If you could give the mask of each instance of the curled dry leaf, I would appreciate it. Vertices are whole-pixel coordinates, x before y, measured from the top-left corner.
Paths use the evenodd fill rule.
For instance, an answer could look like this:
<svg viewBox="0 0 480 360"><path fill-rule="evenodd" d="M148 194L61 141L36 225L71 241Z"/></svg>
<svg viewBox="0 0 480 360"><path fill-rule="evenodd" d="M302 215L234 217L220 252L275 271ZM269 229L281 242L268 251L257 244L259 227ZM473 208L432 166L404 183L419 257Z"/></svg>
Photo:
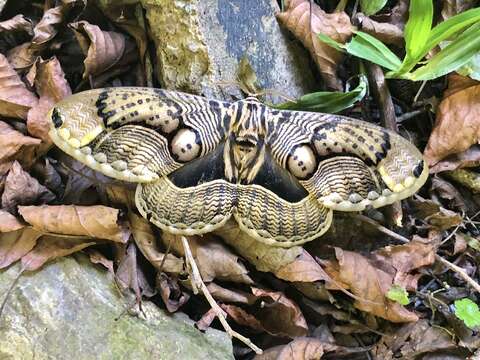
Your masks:
<svg viewBox="0 0 480 360"><path fill-rule="evenodd" d="M177 311L181 307L189 300L190 296L189 294L183 291L178 283L175 279L171 278L165 273L159 273L156 280L156 287L159 291L163 301L168 311L172 313Z"/></svg>
<svg viewBox="0 0 480 360"><path fill-rule="evenodd" d="M15 231L21 229L25 227L25 224L18 220L15 216L4 210L0 210L0 233Z"/></svg>
<svg viewBox="0 0 480 360"><path fill-rule="evenodd" d="M297 337L289 343L285 345L281 345L270 348L260 355L255 356L254 360L269 360L273 359L278 360L317 360L321 358L325 352L335 351L338 347L334 344L326 343L319 339L311 337Z"/></svg>
<svg viewBox="0 0 480 360"><path fill-rule="evenodd" d="M52 233L68 235L76 235L109 240L121 243L126 243L130 235L130 231L122 224L119 218L120 210L100 205L93 206L59 205L57 206L19 206L19 212L23 218L37 230L46 233Z"/></svg>
<svg viewBox="0 0 480 360"><path fill-rule="evenodd" d="M429 199L413 199L409 201L413 206L414 212L414 216L421 219L425 221L431 226L436 229L442 231L458 225L462 223L463 219L458 213L442 207L435 202Z"/></svg>
<svg viewBox="0 0 480 360"><path fill-rule="evenodd" d="M399 304L386 298L385 295L391 287L393 283L393 275L381 269L376 267L364 256L355 252L345 251L339 248L335 248L337 261L331 261L325 269L336 282L340 282L350 289L353 294L357 297L354 303L355 307L361 310L383 318L393 322L403 322L418 321L418 316L414 313L409 311ZM336 284L332 287L336 288Z"/></svg>
<svg viewBox="0 0 480 360"><path fill-rule="evenodd" d="M447 181L439 177L434 176L436 177L432 177L431 191L437 194L441 199L446 199L449 203L449 207L461 212L467 213L468 208L464 198L460 192L456 189L454 185Z"/></svg>
<svg viewBox="0 0 480 360"><path fill-rule="evenodd" d="M289 29L304 45L309 50L313 57L327 86L332 89L342 91L342 85L340 80L336 74L336 69L343 56L342 53L322 42L318 39L317 34L322 33L330 37L334 40L342 43L346 42L351 35L353 28L350 22L349 16L344 12L339 12L328 14L321 9L317 4L308 0L284 0L285 11L276 15L279 22Z"/></svg>
<svg viewBox="0 0 480 360"><path fill-rule="evenodd" d="M41 19L33 29L34 35L32 39L31 46L32 50L41 50L46 43L55 37L58 32L59 25L63 23L65 20L69 10L71 9L71 5L66 4L62 4L62 5L55 7L49 9L45 11Z"/></svg>
<svg viewBox="0 0 480 360"><path fill-rule="evenodd" d="M14 69L25 69L34 65L37 58L36 51L31 48L31 42L27 42L16 46L8 51L7 56L9 62Z"/></svg>
<svg viewBox="0 0 480 360"><path fill-rule="evenodd" d="M21 80L4 55L0 53L0 115L10 117L26 119L28 110L37 104L38 100L36 96L26 88L25 84Z"/></svg>
<svg viewBox="0 0 480 360"><path fill-rule="evenodd" d="M48 203L56 199L55 195L42 185L28 173L24 171L19 163L15 160L6 178L4 191L1 198L2 208L14 214L18 205L22 205L43 204Z"/></svg>
<svg viewBox="0 0 480 360"><path fill-rule="evenodd" d="M306 335L308 331L308 327L305 319L300 309L297 304L288 298L282 292L278 292L252 287L252 293L260 299L260 308L255 313L255 318L259 320L265 330L273 335L280 336L297 337Z"/></svg>
<svg viewBox="0 0 480 360"><path fill-rule="evenodd" d="M477 81L476 85L465 88L443 98L438 108L436 122L424 153L427 162L432 166L442 159L449 155L459 153L467 150L470 146L479 142L480 136L480 85ZM455 86L450 80L449 87Z"/></svg>
<svg viewBox="0 0 480 360"><path fill-rule="evenodd" d="M98 26L90 24L85 21L80 21L69 25L75 32L76 37L82 50L86 56L84 62L85 70L83 74L84 78L97 75L105 71L115 65L122 57L124 53L126 45L125 35L116 32L102 31Z"/></svg>
<svg viewBox="0 0 480 360"><path fill-rule="evenodd" d="M402 47L404 44L403 29L391 23L387 22L378 22L371 19L362 13L356 13L355 18L359 25L359 30L367 33L373 36L383 42L383 43L397 45L395 46Z"/></svg>
<svg viewBox="0 0 480 360"><path fill-rule="evenodd" d="M0 121L0 163L4 163L13 157L18 157L18 152L25 146L30 146L39 145L41 141L38 139L23 135L22 133L14 129L9 125L4 122Z"/></svg>
<svg viewBox="0 0 480 360"><path fill-rule="evenodd" d="M451 155L440 161L430 168L430 173L437 173L445 171L451 171L462 168L469 167L476 167L480 165L480 145L474 145L465 151L460 153Z"/></svg>
<svg viewBox="0 0 480 360"><path fill-rule="evenodd" d="M161 270L165 272L178 274L182 272L184 268L184 262L182 259L178 258L172 254L167 254L164 261L165 254L159 248L156 237L152 229L152 225L144 218L130 211L128 215L129 219L129 222L133 237L139 249L146 258L157 270Z"/></svg>
<svg viewBox="0 0 480 360"><path fill-rule="evenodd" d="M21 259L23 268L28 271L33 271L38 269L47 262L56 258L66 256L79 251L89 246L96 244L96 242L91 239L84 239L49 236L42 236L37 242L34 248L24 256Z"/></svg>
<svg viewBox="0 0 480 360"><path fill-rule="evenodd" d="M0 33L9 33L17 31L26 31L29 35L33 35L33 26L31 21L23 15L19 14L10 19L0 22Z"/></svg>
<svg viewBox="0 0 480 360"><path fill-rule="evenodd" d="M57 58L54 57L46 61L39 61L36 66L37 69L34 83L36 90L40 97L38 105L34 107L28 112L27 121L27 126L29 133L43 140L48 143L51 142L48 133L51 121L47 117L47 113L54 104L72 93L69 85L65 78L65 75Z"/></svg>
<svg viewBox="0 0 480 360"><path fill-rule="evenodd" d="M249 304L253 304L257 298L253 295L244 291L236 289L228 289L220 286L212 282L207 285L209 291L214 298L223 302Z"/></svg>
<svg viewBox="0 0 480 360"><path fill-rule="evenodd" d="M248 274L248 270L241 262L238 256L232 253L230 249L217 239L210 236L198 237L200 236L189 236L187 238L196 262L200 271L202 278L205 282L210 282L215 279L247 284L252 284L253 281ZM173 252L180 256L184 256L183 247L179 236L167 233L162 233L162 241L167 248L170 245Z"/></svg>
<svg viewBox="0 0 480 360"><path fill-rule="evenodd" d="M215 234L221 237L224 241L235 249L241 256L245 258L260 271L271 272L281 279L289 281L310 282L321 280L327 280L328 276L310 254L300 246L295 246L290 248L272 247L255 240L240 230L234 221L229 221L221 228L215 231Z"/></svg>
<svg viewBox="0 0 480 360"><path fill-rule="evenodd" d="M262 332L268 331L262 326L260 321L250 314L245 310L237 306L233 305L221 304L221 307L227 314L230 317L238 324L242 325L247 326L257 331Z"/></svg>
<svg viewBox="0 0 480 360"><path fill-rule="evenodd" d="M37 242L37 239L43 234L31 228L27 227L19 230L0 234L0 269L7 267L16 261L20 259L30 251L32 250Z"/></svg>

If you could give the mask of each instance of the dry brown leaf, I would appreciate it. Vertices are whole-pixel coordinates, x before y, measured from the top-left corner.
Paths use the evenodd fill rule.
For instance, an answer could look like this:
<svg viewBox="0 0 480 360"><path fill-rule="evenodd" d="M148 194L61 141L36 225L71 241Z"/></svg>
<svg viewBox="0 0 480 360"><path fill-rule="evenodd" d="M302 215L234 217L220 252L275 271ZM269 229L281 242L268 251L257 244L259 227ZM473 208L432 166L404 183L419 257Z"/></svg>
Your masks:
<svg viewBox="0 0 480 360"><path fill-rule="evenodd" d="M74 31L80 46L86 57L84 61L85 70L83 74L84 78L97 75L107 70L119 62L123 55L126 47L125 35L116 32L102 31L98 26L90 24L85 21L80 21L69 25Z"/></svg>
<svg viewBox="0 0 480 360"><path fill-rule="evenodd" d="M253 315L249 314L246 310L234 305L220 304L221 307L227 314L230 317L237 323L241 325L247 326L257 331L262 332L268 331L263 328L263 327L260 321L256 319Z"/></svg>
<svg viewBox="0 0 480 360"><path fill-rule="evenodd" d="M276 14L277 19L297 37L311 53L328 88L342 92L342 84L336 73L336 69L344 55L337 50L320 41L317 36L317 33L322 33L330 37L337 42L345 43L352 34L353 27L351 25L349 16L344 12L339 12L328 14L321 9L317 4L308 0L285 0L284 5L284 12Z"/></svg>
<svg viewBox="0 0 480 360"><path fill-rule="evenodd" d="M26 31L29 35L33 35L33 26L31 21L23 15L19 14L10 19L0 22L0 33L8 33L18 31Z"/></svg>
<svg viewBox="0 0 480 360"><path fill-rule="evenodd" d="M43 234L31 228L27 227L19 230L0 234L0 269L7 267L27 254L35 245L38 238Z"/></svg>
<svg viewBox="0 0 480 360"><path fill-rule="evenodd" d="M14 231L21 229L25 227L25 224L18 220L15 216L4 210L0 210L0 231L1 233Z"/></svg>
<svg viewBox="0 0 480 360"><path fill-rule="evenodd" d="M326 343L317 338L309 337L297 337L289 343L285 345L281 345L270 348L260 355L255 356L254 360L317 360L321 358L325 352L335 351L338 347L334 344Z"/></svg>
<svg viewBox="0 0 480 360"><path fill-rule="evenodd" d="M23 70L34 65L37 58L36 50L35 52L31 47L31 42L26 42L15 47L9 50L7 54L7 58L12 67L15 69Z"/></svg>
<svg viewBox="0 0 480 360"><path fill-rule="evenodd" d="M4 122L0 121L0 163L6 162L15 155L19 155L17 153L22 147L27 146L39 145L41 141L38 139L26 136L11 127L11 126Z"/></svg>
<svg viewBox="0 0 480 360"><path fill-rule="evenodd" d="M235 221L231 220L221 228L215 231L215 234L221 237L224 241L235 249L237 253L246 259L255 266L257 270L265 272L271 272L281 279L289 281L310 282L321 280L327 280L328 277L319 264L311 257L309 253L300 246L296 246L288 248L274 247L264 244L250 237L239 229Z"/></svg>
<svg viewBox="0 0 480 360"><path fill-rule="evenodd" d="M441 13L443 20L445 20L451 17L466 11L473 7L477 4L477 0L443 0L443 7Z"/></svg>
<svg viewBox="0 0 480 360"><path fill-rule="evenodd" d="M359 30L367 33L373 36L383 42L383 43L397 45L395 46L402 47L404 44L403 29L391 23L387 22L378 22L371 19L362 13L357 13L355 16L356 21L359 23Z"/></svg>
<svg viewBox="0 0 480 360"><path fill-rule="evenodd" d="M330 266L325 269L333 279L346 285L357 298L354 305L358 309L386 319L393 322L403 322L418 321L418 316L414 313L409 311L399 304L386 298L385 295L391 287L393 283L393 275L386 272L372 265L369 259L358 253L343 250L339 248L335 248L337 262L334 261L330 262ZM329 271L336 268L336 271ZM334 289L337 284L333 284Z"/></svg>
<svg viewBox="0 0 480 360"><path fill-rule="evenodd" d="M230 249L217 239L211 236L189 236L187 239L203 279L206 282L210 282L215 279L247 284L252 284L253 281L248 274L248 270L241 262L238 256L233 253ZM170 245L173 252L180 256L184 256L183 246L179 236L167 233L162 233L162 241L167 248Z"/></svg>
<svg viewBox="0 0 480 360"><path fill-rule="evenodd" d="M415 217L422 219L435 229L442 231L458 225L462 223L463 219L461 215L453 211L444 208L439 205L435 202L429 199L411 199L410 202L413 206L414 214Z"/></svg>
<svg viewBox="0 0 480 360"><path fill-rule="evenodd" d="M1 198L2 208L14 214L18 205L23 205L44 204L52 201L56 199L55 195L28 173L24 171L19 163L15 160L7 176L5 183L5 188Z"/></svg>
<svg viewBox="0 0 480 360"><path fill-rule="evenodd" d="M99 264L106 268L113 276L114 274L114 266L113 261L108 259L101 253L97 250L93 249L87 249L86 251L89 257L90 261L94 264Z"/></svg>
<svg viewBox="0 0 480 360"><path fill-rule="evenodd" d="M22 265L26 270L31 271L37 270L47 262L56 258L66 256L79 251L89 246L96 244L96 242L91 239L84 239L49 236L42 236L32 250L22 257Z"/></svg>
<svg viewBox="0 0 480 360"><path fill-rule="evenodd" d="M212 282L207 285L209 291L214 298L223 302L234 303L253 304L258 298L251 294L241 290L235 289L228 289Z"/></svg>
<svg viewBox="0 0 480 360"><path fill-rule="evenodd" d="M465 151L460 153L451 155L440 161L430 168L430 173L437 173L445 171L451 171L462 168L471 167L476 167L480 165L480 146L474 145Z"/></svg>
<svg viewBox="0 0 480 360"><path fill-rule="evenodd" d="M198 329L202 331L206 331L210 326L214 319L215 319L217 315L216 310L212 308L205 313L204 313L200 319L195 324Z"/></svg>
<svg viewBox="0 0 480 360"><path fill-rule="evenodd" d="M408 290L415 291L417 287L417 283L418 277L409 273L414 270L424 266L431 265L435 262L435 249L434 245L420 241L420 238L414 238L412 241L406 244L394 246L387 246L377 251L373 254L372 259L375 260L375 264L385 271L394 275L393 280L393 284L399 285ZM392 269L388 269L391 265Z"/></svg>
<svg viewBox="0 0 480 360"><path fill-rule="evenodd" d="M126 229L119 219L120 210L100 205L91 206L59 205L57 206L19 206L19 212L21 216L37 230L46 233L86 236L94 238L105 239L125 244L130 236L130 231Z"/></svg>
<svg viewBox="0 0 480 360"><path fill-rule="evenodd" d="M155 291L150 285L145 275L137 261L137 252L135 244L130 242L126 250L126 254L121 260L116 273L115 276L117 283L122 290L131 289L136 294L137 302L140 303L142 296L152 297L155 293Z"/></svg>
<svg viewBox="0 0 480 360"><path fill-rule="evenodd" d="M178 274L184 271L184 262L182 259L178 258L172 254L167 254L164 262L165 253L160 251L156 237L152 229L152 225L144 218L130 211L129 214L129 222L133 237L139 249L146 258L157 270L161 270L165 272Z"/></svg>
<svg viewBox="0 0 480 360"><path fill-rule="evenodd" d="M480 85L474 85L455 92L451 95L444 97L438 108L435 126L431 134L426 148L424 154L426 159L430 166L434 165L439 161L449 155L466 151L470 146L479 142L480 136ZM454 86L450 80L449 87Z"/></svg>
<svg viewBox="0 0 480 360"><path fill-rule="evenodd" d="M66 15L70 9L70 6L62 5L55 7L51 8L45 11L41 19L33 29L34 34L31 45L32 49L39 50L43 48L44 44L54 38L57 34L59 25L64 21Z"/></svg>
<svg viewBox="0 0 480 360"><path fill-rule="evenodd" d="M54 57L46 61L39 61L36 66L37 70L34 83L36 90L40 97L38 105L32 108L28 113L27 122L27 126L29 133L43 140L48 143L51 141L48 135L51 121L47 117L47 113L54 104L72 93L69 85L65 78L65 75L57 58Z"/></svg>
<svg viewBox="0 0 480 360"><path fill-rule="evenodd" d="M10 117L26 119L28 110L37 104L38 100L36 96L26 88L25 84L21 80L4 55L0 53L0 115Z"/></svg>
<svg viewBox="0 0 480 360"><path fill-rule="evenodd" d="M252 293L260 299L260 309L254 313L255 318L259 320L263 328L272 335L293 337L305 336L309 330L305 319L300 309L297 304L288 298L282 292L278 292L252 287Z"/></svg>
<svg viewBox="0 0 480 360"><path fill-rule="evenodd" d="M159 273L156 280L156 287L159 291L163 301L168 311L172 313L177 311L181 307L190 299L190 295L181 289L178 283L175 279L171 278L165 273Z"/></svg>
<svg viewBox="0 0 480 360"><path fill-rule="evenodd" d="M432 177L431 191L437 194L440 198L448 201L450 207L461 212L466 213L468 209L465 201L461 193L457 190L455 186L449 182L441 178L434 176L436 177Z"/></svg>

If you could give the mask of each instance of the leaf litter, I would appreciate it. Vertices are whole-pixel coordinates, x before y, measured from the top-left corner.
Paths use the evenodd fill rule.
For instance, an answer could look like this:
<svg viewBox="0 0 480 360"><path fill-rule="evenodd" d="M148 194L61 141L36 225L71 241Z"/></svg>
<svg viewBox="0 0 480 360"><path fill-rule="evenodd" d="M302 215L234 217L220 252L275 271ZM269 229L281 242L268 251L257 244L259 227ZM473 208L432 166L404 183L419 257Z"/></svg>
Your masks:
<svg viewBox="0 0 480 360"><path fill-rule="evenodd" d="M402 115L401 130L422 149L434 175L417 196L403 202L403 227L387 229L389 213L371 212L368 224L346 215L346 223L336 216L336 224L323 238L304 247L274 248L255 242L230 223L213 234L188 239L194 257L207 288L236 327L267 351L255 359L318 359L322 357L404 359L417 357L463 359L480 350L475 331L478 323L479 283L480 199L476 193L479 181L479 81L451 72L446 88L444 77L428 81L416 101L393 98L396 115ZM193 295L184 250L177 236L162 233L135 212L132 190L89 169L50 146L46 113L55 102L74 92L94 86L144 86L146 79L157 81L146 65L156 62L147 48L151 40L148 21L128 4L102 5L103 13L84 1L47 2L43 8L31 9L24 14L3 14L0 18L0 266L1 270L20 260L25 271L36 271L53 259L86 250L91 260L113 273L121 291L133 291L139 304L143 298L152 298L170 312L183 311L197 321L197 328L218 327L215 314L201 297ZM347 43L357 28L375 37L400 54L405 45L402 35L408 15L408 2L402 0L375 5L375 14L359 13L347 2L283 0L283 9L276 14L279 24L285 27L308 49L324 83L317 91L332 90L341 91L361 66L354 59L318 40L319 32L340 43ZM362 100L342 113L378 122L380 103L362 92ZM443 0L434 25L472 8L472 2ZM422 110L422 96L441 102L435 112ZM235 341L236 358L253 358L249 350ZM132 77L138 59L143 73ZM249 74L249 83L261 78L261 74ZM393 94L398 82L389 82ZM259 90L254 85L244 90Z"/></svg>

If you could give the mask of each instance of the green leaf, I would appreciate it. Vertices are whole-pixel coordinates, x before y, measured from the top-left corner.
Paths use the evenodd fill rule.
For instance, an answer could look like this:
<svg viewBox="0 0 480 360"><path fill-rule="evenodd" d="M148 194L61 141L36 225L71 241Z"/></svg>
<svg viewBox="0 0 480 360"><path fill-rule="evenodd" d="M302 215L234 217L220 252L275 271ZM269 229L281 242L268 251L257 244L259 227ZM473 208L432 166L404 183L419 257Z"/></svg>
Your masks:
<svg viewBox="0 0 480 360"><path fill-rule="evenodd" d="M374 37L366 33L360 31L356 31L356 36L350 42L346 44L346 50L348 53L367 60L393 71L397 70L401 64L401 60L386 46L380 41Z"/></svg>
<svg viewBox="0 0 480 360"><path fill-rule="evenodd" d="M427 61L426 65L422 66L416 70L410 75L407 78L414 81L422 80L430 80L449 73L457 69L468 62L476 54L480 51L480 23L472 26L434 56Z"/></svg>
<svg viewBox="0 0 480 360"><path fill-rule="evenodd" d="M468 298L463 298L454 302L455 308L455 314L458 318L462 320L468 328L473 329L480 327L480 311L478 305Z"/></svg>
<svg viewBox="0 0 480 360"><path fill-rule="evenodd" d="M469 236L467 237L468 241L467 244L469 244L467 245L477 251L480 251L480 241L477 239Z"/></svg>
<svg viewBox="0 0 480 360"><path fill-rule="evenodd" d="M424 49L429 38L433 19L433 6L431 0L411 0L409 10L409 18L405 26L404 34L406 46L406 54L401 67L398 72L402 73L410 71L418 61Z"/></svg>
<svg viewBox="0 0 480 360"><path fill-rule="evenodd" d="M384 7L387 1L388 0L360 0L360 5L363 13L364 13L368 16L372 15L376 13Z"/></svg>
<svg viewBox="0 0 480 360"><path fill-rule="evenodd" d="M318 38L323 42L339 51L344 52L345 46L345 45L336 41L332 39L328 36L322 33L317 33Z"/></svg>
<svg viewBox="0 0 480 360"><path fill-rule="evenodd" d="M386 295L387 298L398 303L402 305L408 305L410 301L408 297L408 294L406 290L402 287L398 285L394 284L388 291Z"/></svg>
<svg viewBox="0 0 480 360"><path fill-rule="evenodd" d="M357 87L351 91L343 93L344 92L317 92L305 95L296 100L272 106L278 109L312 111L330 113L335 113L352 106L356 102L362 99L366 94L368 87L368 81L364 75L359 75L359 83Z"/></svg>

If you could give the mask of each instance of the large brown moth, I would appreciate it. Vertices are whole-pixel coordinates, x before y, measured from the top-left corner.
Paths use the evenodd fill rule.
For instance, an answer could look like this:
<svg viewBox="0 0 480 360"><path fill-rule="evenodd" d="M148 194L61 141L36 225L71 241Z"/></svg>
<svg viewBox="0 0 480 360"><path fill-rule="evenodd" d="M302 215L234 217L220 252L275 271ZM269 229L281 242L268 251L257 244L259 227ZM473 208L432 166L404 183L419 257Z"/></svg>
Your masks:
<svg viewBox="0 0 480 360"><path fill-rule="evenodd" d="M331 225L332 211L360 211L369 206L377 208L412 195L424 184L429 173L420 152L408 141L399 135L367 122L337 115L272 109L251 97L235 102L223 102L178 92L147 88L124 87L90 90L70 96L54 106L49 113L52 125L49 135L56 145L79 161L113 178L137 183L136 204L140 214L167 232L186 235L201 234L215 230L233 217L244 232L264 243L286 247L307 242L323 234Z"/></svg>

